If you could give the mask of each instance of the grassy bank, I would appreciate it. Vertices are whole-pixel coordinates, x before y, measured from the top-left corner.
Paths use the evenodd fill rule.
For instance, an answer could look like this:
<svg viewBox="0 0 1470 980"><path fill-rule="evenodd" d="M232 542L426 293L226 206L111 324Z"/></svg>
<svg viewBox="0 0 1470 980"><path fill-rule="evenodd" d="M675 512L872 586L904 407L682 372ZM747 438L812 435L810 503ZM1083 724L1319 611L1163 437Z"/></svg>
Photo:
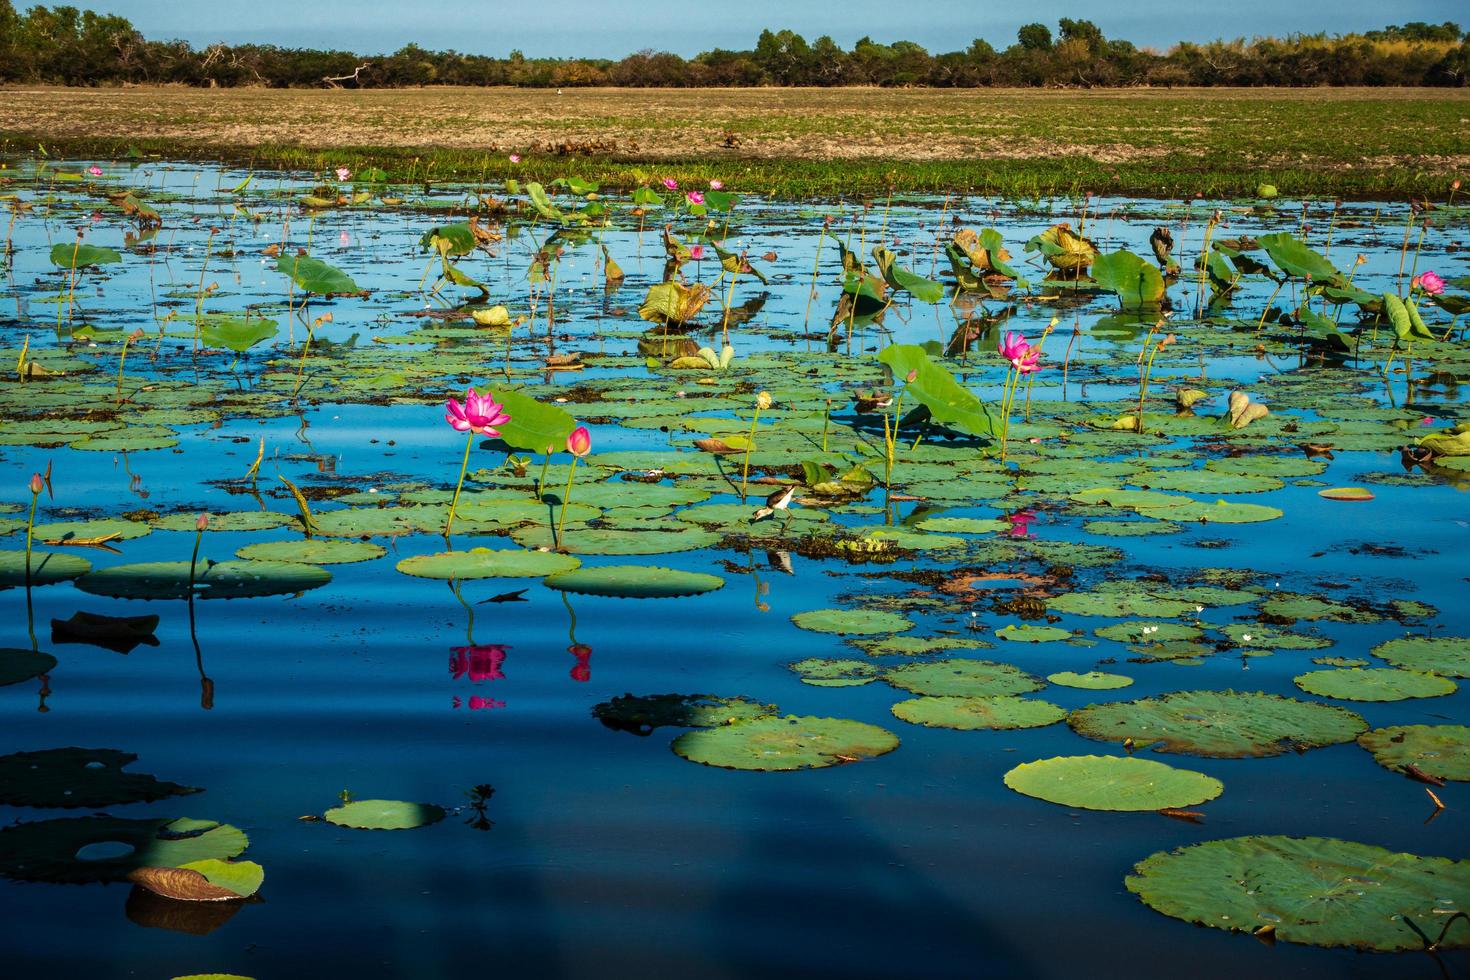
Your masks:
<svg viewBox="0 0 1470 980"><path fill-rule="evenodd" d="M692 182L719 176L733 189L787 195L875 194L886 191L970 192L1022 196L1095 192L1173 197L1250 195L1262 182L1275 184L1284 196L1443 197L1452 178L1470 174L1470 154L1460 134L1470 106L1470 91L1417 89L1032 91L1028 90L905 91L860 89L592 90L445 89L345 91L12 88L0 100L0 148L11 153L33 152L39 142L53 155L119 157L133 147L147 155L306 170L377 165L400 179L502 179L509 171L507 153L523 154L517 175L536 180L571 174L624 188L668 175Z"/></svg>

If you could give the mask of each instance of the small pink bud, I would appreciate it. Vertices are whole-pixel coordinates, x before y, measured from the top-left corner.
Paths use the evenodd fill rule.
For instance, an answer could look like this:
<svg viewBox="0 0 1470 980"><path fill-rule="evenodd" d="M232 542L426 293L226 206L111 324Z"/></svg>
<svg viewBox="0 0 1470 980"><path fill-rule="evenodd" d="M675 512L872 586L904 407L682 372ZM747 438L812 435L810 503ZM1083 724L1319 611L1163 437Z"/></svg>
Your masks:
<svg viewBox="0 0 1470 980"><path fill-rule="evenodd" d="M196 520L196 530L201 532L207 529L209 522L209 515L206 513L201 513Z"/></svg>
<svg viewBox="0 0 1470 980"><path fill-rule="evenodd" d="M906 381L911 383L917 380L917 370L915 369L907 373L906 377Z"/></svg>
<svg viewBox="0 0 1470 980"><path fill-rule="evenodd" d="M44 488L45 484L43 476L38 473L34 473L30 479L29 484L30 491L35 495L39 495Z"/></svg>

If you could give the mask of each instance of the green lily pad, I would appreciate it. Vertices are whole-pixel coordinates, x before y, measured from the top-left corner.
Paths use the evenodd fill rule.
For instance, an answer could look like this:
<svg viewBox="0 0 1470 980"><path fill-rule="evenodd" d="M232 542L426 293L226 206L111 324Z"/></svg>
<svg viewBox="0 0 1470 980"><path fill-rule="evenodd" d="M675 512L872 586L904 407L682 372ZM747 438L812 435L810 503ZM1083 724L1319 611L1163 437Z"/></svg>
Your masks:
<svg viewBox="0 0 1470 980"><path fill-rule="evenodd" d="M1004 783L1014 791L1063 806L1104 811L1143 811L1192 806L1218 797L1224 788L1220 781L1198 772L1176 768L1156 761L1131 757L1092 756L1052 757L1020 765L1006 773Z"/></svg>
<svg viewBox="0 0 1470 980"><path fill-rule="evenodd" d="M1438 675L1393 668L1334 668L1307 672L1294 678L1296 685L1305 691L1319 696L1343 700L1382 702L1449 695L1458 689L1455 682Z"/></svg>
<svg viewBox="0 0 1470 980"><path fill-rule="evenodd" d="M817 632L854 635L871 635L896 633L911 629L914 624L897 613L880 610L858 609L821 609L794 614L792 622L799 628Z"/></svg>
<svg viewBox="0 0 1470 980"><path fill-rule="evenodd" d="M1061 721L1067 712L1058 706L1042 700L1003 695L990 697L924 696L901 701L892 707L892 713L901 720L929 727L963 730L1006 730L1042 727Z"/></svg>
<svg viewBox="0 0 1470 980"><path fill-rule="evenodd" d="M1147 615L1162 617L1175 617L1195 613L1196 602L1167 598L1143 583L1125 580L1101 582L1090 591L1064 594L1045 600L1048 610L1086 616L1122 617Z"/></svg>
<svg viewBox="0 0 1470 980"><path fill-rule="evenodd" d="M1136 478L1136 482L1154 489L1189 493L1226 494L1260 492L1280 489L1285 485L1278 477L1252 474L1220 472L1207 469L1180 469L1152 472Z"/></svg>
<svg viewBox="0 0 1470 980"><path fill-rule="evenodd" d="M55 657L49 654L24 648L0 648L0 687L18 683L38 677L49 672L56 667L58 662Z"/></svg>
<svg viewBox="0 0 1470 980"><path fill-rule="evenodd" d="M30 563L30 581L33 586L49 585L78 578L91 570L92 565L86 558L71 554L38 550L33 547ZM26 583L26 566L25 551L21 550L0 550L0 588L23 587Z"/></svg>
<svg viewBox="0 0 1470 980"><path fill-rule="evenodd" d="M691 695L671 694L637 696L626 694L594 706L591 712L605 727L644 736L663 726L701 728L733 724L774 714L778 710L775 704L764 704L743 696L728 697L700 694Z"/></svg>
<svg viewBox="0 0 1470 980"><path fill-rule="evenodd" d="M697 729L680 735L672 744L673 751L685 759L705 765L733 769L764 771L788 771L825 767L864 760L891 752L899 746L899 738L881 727L846 719L792 716L760 718L715 728Z"/></svg>
<svg viewBox="0 0 1470 980"><path fill-rule="evenodd" d="M1118 689L1129 686L1133 683L1132 678L1122 675L1096 671L1081 673L1066 671L1048 675L1046 679L1051 683L1062 686L1082 689L1103 690Z"/></svg>
<svg viewBox="0 0 1470 980"><path fill-rule="evenodd" d="M1333 621L1337 622L1364 623L1378 622L1381 618L1378 614L1343 603L1312 596L1290 593L1278 593L1273 595L1262 604L1262 611L1268 615L1283 620Z"/></svg>
<svg viewBox="0 0 1470 980"><path fill-rule="evenodd" d="M267 561L231 561L209 564L201 560L196 569L194 592L201 599L249 598L300 593L323 585L331 580L331 574L320 567L293 562ZM116 566L88 573L78 580L76 587L85 592L116 598L141 599L181 599L189 596L190 562L180 561L146 563Z"/></svg>
<svg viewBox="0 0 1470 980"><path fill-rule="evenodd" d="M896 656L919 656L947 650L964 649L986 649L994 647L989 642L972 638L940 636L934 637L922 637L899 635L891 635L879 638L850 640L852 644L859 647L868 655L873 657Z"/></svg>
<svg viewBox="0 0 1470 980"><path fill-rule="evenodd" d="M298 519L291 514L267 511L237 511L209 514L208 533L253 531L266 530L298 524ZM153 521L152 526L158 530L195 532L199 511L185 511L164 516Z"/></svg>
<svg viewBox="0 0 1470 980"><path fill-rule="evenodd" d="M1396 667L1453 677L1470 678L1470 637L1404 637L1387 641L1374 648L1371 653Z"/></svg>
<svg viewBox="0 0 1470 980"><path fill-rule="evenodd" d="M996 638L1012 642L1037 643L1058 641L1072 638L1073 632L1058 627L1033 625L1028 623L1011 624L995 631Z"/></svg>
<svg viewBox="0 0 1470 980"><path fill-rule="evenodd" d="M1368 728L1360 716L1341 708L1262 693L1239 693L1231 691L1186 691L1133 701L1093 705L1071 712L1068 724L1080 735L1106 741L1134 740L1140 747L1152 746L1155 751L1227 758L1275 756L1294 748L1305 749L1349 741Z"/></svg>
<svg viewBox="0 0 1470 980"><path fill-rule="evenodd" d="M1100 637L1126 643L1148 643L1178 641L1192 641L1200 639L1203 634L1200 628L1186 624L1164 621L1150 621L1134 620L1095 629L1094 633Z"/></svg>
<svg viewBox="0 0 1470 980"><path fill-rule="evenodd" d="M148 525L122 519L100 519L96 520L61 522L34 526L33 541L40 542L103 538L111 538L115 540L130 540L147 535L154 529Z"/></svg>
<svg viewBox="0 0 1470 980"><path fill-rule="evenodd" d="M181 868L194 871L204 876L211 885L233 892L241 898L249 898L258 892L264 880L264 869L257 863L250 861L223 861L215 859L205 859L181 865Z"/></svg>
<svg viewBox="0 0 1470 980"><path fill-rule="evenodd" d="M1276 940L1319 946L1394 951L1422 950L1424 940L1405 922L1410 919L1425 933L1436 938L1449 914L1459 909L1453 897L1470 894L1470 862L1400 853L1369 845L1321 837L1251 836L1208 842L1152 855L1136 865L1125 886L1155 911L1189 922L1235 932L1253 932L1268 927ZM1470 927L1461 921L1450 927L1441 948L1470 946Z"/></svg>
<svg viewBox="0 0 1470 980"><path fill-rule="evenodd" d="M658 567L628 565L585 567L552 575L544 580L548 587L573 593L626 598L666 598L692 596L714 591L724 587L724 579L714 575Z"/></svg>
<svg viewBox="0 0 1470 980"><path fill-rule="evenodd" d="M934 517L920 521L917 525L918 529L926 532L946 534L985 534L1008 530L1010 526L1009 522L996 519L957 517Z"/></svg>
<svg viewBox="0 0 1470 980"><path fill-rule="evenodd" d="M666 554L698 550L718 543L721 537L718 533L684 523L670 520L633 528L566 526L560 538L560 548L577 554L627 556ZM527 548L551 548L557 545L555 529L547 526L519 527L511 535L516 542Z"/></svg>
<svg viewBox="0 0 1470 980"><path fill-rule="evenodd" d="M323 814L323 819L338 826L371 830L392 830L413 829L435 823L443 819L447 812L437 805L393 800L370 799L354 801L328 810Z"/></svg>
<svg viewBox="0 0 1470 980"><path fill-rule="evenodd" d="M454 551L408 557L397 563L397 570L413 577L447 580L468 580L503 577L510 578L538 578L579 568L582 564L578 558L558 553L502 549L475 548L467 551Z"/></svg>
<svg viewBox="0 0 1470 980"><path fill-rule="evenodd" d="M1091 534L1114 537L1139 537L1151 535L1176 533L1182 530L1182 526L1172 521L1150 519L1146 520L1095 520L1084 523L1083 530Z"/></svg>
<svg viewBox="0 0 1470 980"><path fill-rule="evenodd" d="M1372 753L1379 764L1393 770L1404 771L1411 766L1430 776L1448 780L1470 781L1470 725L1407 725L1375 729L1358 736L1358 744Z"/></svg>
<svg viewBox="0 0 1470 980"><path fill-rule="evenodd" d="M1282 517L1284 512L1278 508L1260 504L1242 503L1219 500L1212 503L1197 501L1182 506L1162 508L1139 507L1135 510L1142 516L1157 519L1184 522L1238 524L1264 522Z"/></svg>
<svg viewBox="0 0 1470 980"><path fill-rule="evenodd" d="M919 695L981 697L1022 694L1041 689L1044 685L1039 679L1012 665L982 660L950 659L929 662L906 664L890 669L883 678L893 686Z"/></svg>
<svg viewBox="0 0 1470 980"><path fill-rule="evenodd" d="M837 687L860 686L870 683L883 673L882 668L868 661L849 659L808 658L788 665L805 684L822 687Z"/></svg>
<svg viewBox="0 0 1470 980"><path fill-rule="evenodd" d="M339 564L349 564L372 560L382 557L386 552L381 546L368 542L321 539L304 539L291 541L261 542L243 547L236 552L237 557L244 560L293 562L316 565Z"/></svg>
<svg viewBox="0 0 1470 980"><path fill-rule="evenodd" d="M1237 646L1261 649L1296 650L1322 649L1332 645L1332 641L1325 637L1296 633L1258 623L1237 624L1225 625L1222 630Z"/></svg>
<svg viewBox="0 0 1470 980"><path fill-rule="evenodd" d="M98 808L140 802L149 802L174 796L198 793L200 789L159 780L148 774L123 772L124 767L138 759L135 754L112 749L61 748L17 753L0 757L0 804L52 808Z"/></svg>
<svg viewBox="0 0 1470 980"><path fill-rule="evenodd" d="M124 880L131 870L146 867L177 867L198 860L234 858L248 847L248 837L236 827L211 821L158 819L122 819L104 815L20 823L0 830L0 876L18 880L63 883L80 883ZM131 849L127 853L91 858L78 853L98 845L120 845Z"/></svg>

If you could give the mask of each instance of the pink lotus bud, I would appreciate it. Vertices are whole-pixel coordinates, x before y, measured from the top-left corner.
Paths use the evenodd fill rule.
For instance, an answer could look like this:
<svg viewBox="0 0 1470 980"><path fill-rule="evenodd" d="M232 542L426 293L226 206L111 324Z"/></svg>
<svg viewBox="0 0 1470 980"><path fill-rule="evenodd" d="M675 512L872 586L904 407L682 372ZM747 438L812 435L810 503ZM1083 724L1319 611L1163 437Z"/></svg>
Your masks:
<svg viewBox="0 0 1470 980"><path fill-rule="evenodd" d="M709 180L709 189L718 191L723 190L724 186L723 181L717 178Z"/></svg>
<svg viewBox="0 0 1470 980"><path fill-rule="evenodd" d="M582 458L590 454L591 444L591 438L589 430L584 426L577 426L568 436L566 442L567 450L576 457Z"/></svg>
<svg viewBox="0 0 1470 980"><path fill-rule="evenodd" d="M88 172L92 177L101 177L104 171L98 166L94 165L88 168Z"/></svg>
<svg viewBox="0 0 1470 980"><path fill-rule="evenodd" d="M678 183L675 179L666 177L662 181L663 186L670 191L676 190L678 187Z"/></svg>
<svg viewBox="0 0 1470 980"><path fill-rule="evenodd" d="M44 488L45 484L43 476L38 473L34 473L30 479L29 484L29 488L33 495L39 495Z"/></svg>
<svg viewBox="0 0 1470 980"><path fill-rule="evenodd" d="M196 530L201 532L207 529L209 522L209 515L206 513L201 513L196 520Z"/></svg>
<svg viewBox="0 0 1470 980"><path fill-rule="evenodd" d="M517 153L510 154L508 159L511 164L519 164L521 161L521 155Z"/></svg>

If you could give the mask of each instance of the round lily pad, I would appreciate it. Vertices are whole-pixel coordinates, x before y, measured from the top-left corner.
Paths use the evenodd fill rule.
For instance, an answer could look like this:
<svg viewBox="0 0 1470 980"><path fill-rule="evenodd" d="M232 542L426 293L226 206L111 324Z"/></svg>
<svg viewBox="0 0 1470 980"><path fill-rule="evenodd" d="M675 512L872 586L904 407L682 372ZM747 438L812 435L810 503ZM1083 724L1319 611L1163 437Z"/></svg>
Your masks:
<svg viewBox="0 0 1470 980"><path fill-rule="evenodd" d="M562 549L577 554L626 556L667 554L698 550L718 543L722 537L717 533L677 521L671 520L651 523L634 528L568 526L563 529L559 542ZM526 548L551 548L557 544L555 530L545 525L517 528L512 534L512 539Z"/></svg>
<svg viewBox="0 0 1470 980"><path fill-rule="evenodd" d="M964 730L1006 730L1042 727L1061 721L1066 715L1065 709L1045 701L1005 695L988 697L926 696L901 701L892 707L892 713L901 720L930 727Z"/></svg>
<svg viewBox="0 0 1470 980"><path fill-rule="evenodd" d="M274 529L298 523L298 519L291 514L267 511L235 511L222 513L210 513L207 532L242 532ZM185 511L158 518L151 523L155 529L184 532L194 532L200 511Z"/></svg>
<svg viewBox="0 0 1470 980"><path fill-rule="evenodd" d="M701 728L725 725L774 714L778 710L775 704L763 704L743 696L725 697L703 694L688 695L672 694L637 696L626 694L595 705L591 712L605 727L644 736L661 726Z"/></svg>
<svg viewBox="0 0 1470 980"><path fill-rule="evenodd" d="M1277 508L1265 505L1218 500L1212 503L1195 501L1182 506L1160 508L1141 507L1136 510L1143 517L1180 522L1190 522L1236 524L1264 522L1282 517L1284 512Z"/></svg>
<svg viewBox="0 0 1470 980"><path fill-rule="evenodd" d="M261 542L243 547L237 551L237 557L244 560L293 562L316 565L347 564L372 560L382 557L386 552L381 546L368 542L325 539L303 539L291 541Z"/></svg>
<svg viewBox="0 0 1470 980"><path fill-rule="evenodd" d="M891 669L883 677L891 685L920 695L982 697L1022 694L1037 690L1044 686L1040 680L1013 665L982 660L951 659L920 663L905 664Z"/></svg>
<svg viewBox="0 0 1470 980"><path fill-rule="evenodd" d="M1142 811L1191 806L1213 799L1223 793L1223 783L1209 776L1146 759L1089 755L1050 758L1020 765L1010 770L1004 777L1005 785L1017 792L1068 807L1112 811Z"/></svg>
<svg viewBox="0 0 1470 980"><path fill-rule="evenodd" d="M822 687L838 687L859 686L870 683L883 673L882 668L868 661L849 659L808 658L788 665L805 684Z"/></svg>
<svg viewBox="0 0 1470 980"><path fill-rule="evenodd" d="M92 565L87 559L77 555L60 552L48 552L33 547L30 562L30 581L33 586L41 586L75 579L91 571ZM26 562L24 549L0 551L0 588L23 587L26 583Z"/></svg>
<svg viewBox="0 0 1470 980"><path fill-rule="evenodd" d="M1071 712L1068 724L1081 735L1105 741L1134 740L1140 747L1151 746L1157 751L1226 758L1277 756L1290 749L1312 748L1349 741L1368 728L1359 716L1343 708L1260 693L1241 693L1230 691L1186 691L1132 701L1093 705Z"/></svg>
<svg viewBox="0 0 1470 980"><path fill-rule="evenodd" d="M798 613L792 617L793 623L800 628L818 632L854 635L870 635L896 633L911 629L914 624L897 613L880 610L858 609L823 609Z"/></svg>
<svg viewBox="0 0 1470 980"><path fill-rule="evenodd" d="M163 799L171 796L198 793L200 789L159 780L148 774L123 772L124 767L137 760L136 754L111 749L61 748L10 754L0 758L0 804L52 808L97 808Z"/></svg>
<svg viewBox="0 0 1470 980"><path fill-rule="evenodd" d="M1456 682L1437 675L1394 668L1331 668L1304 673L1294 678L1296 685L1308 693L1341 700L1382 702L1449 695L1457 689Z"/></svg>
<svg viewBox="0 0 1470 980"><path fill-rule="evenodd" d="M1095 629L1094 633L1100 637L1126 643L1151 643L1171 641L1191 641L1200 639L1203 634L1198 627L1175 622L1134 620Z"/></svg>
<svg viewBox="0 0 1470 980"><path fill-rule="evenodd" d="M245 834L235 827L202 820L122 819L106 815L19 823L0 830L0 875L18 880L75 883L124 880L130 871L144 867L177 867L195 860L232 858L244 851L249 842ZM105 856L91 858L89 852L102 851Z"/></svg>
<svg viewBox="0 0 1470 980"><path fill-rule="evenodd" d="M379 830L392 830L413 829L435 823L443 819L446 814L443 808L433 804L388 800L370 799L351 802L328 810L323 815L323 819L336 825L358 829Z"/></svg>
<svg viewBox="0 0 1470 980"><path fill-rule="evenodd" d="M1397 667L1453 677L1470 678L1470 637L1404 637L1385 642L1372 649L1372 654Z"/></svg>
<svg viewBox="0 0 1470 980"><path fill-rule="evenodd" d="M1325 499L1342 502L1365 502L1375 499L1375 494L1366 488L1356 487L1340 487L1319 490L1317 494Z"/></svg>
<svg viewBox="0 0 1470 980"><path fill-rule="evenodd" d="M698 595L720 589L725 584L723 579L714 575L650 566L619 565L580 568L549 576L543 583L552 588L573 593L625 598L668 598Z"/></svg>
<svg viewBox="0 0 1470 980"><path fill-rule="evenodd" d="M1397 853L1371 845L1320 837L1253 836L1213 841L1155 854L1138 863L1124 884L1148 906L1170 917L1228 931L1251 932L1269 928L1274 939L1319 946L1392 951L1423 950L1424 940L1405 922L1410 919L1425 933L1436 938L1443 924L1470 892L1470 862ZM1459 948L1470 945L1470 929L1457 922L1446 934L1441 948Z"/></svg>
<svg viewBox="0 0 1470 980"><path fill-rule="evenodd" d="M1071 631L1054 626L1039 626L1027 623L1011 624L995 631L995 637L1011 642L1036 643L1049 642L1070 639L1073 635Z"/></svg>
<svg viewBox="0 0 1470 980"><path fill-rule="evenodd" d="M18 683L40 676L55 668L58 662L55 657L49 654L24 648L0 648L0 686Z"/></svg>
<svg viewBox="0 0 1470 980"><path fill-rule="evenodd" d="M1411 766L1429 776L1458 781L1470 781L1470 725L1409 725L1376 729L1358 736L1358 743L1373 754L1376 761L1387 768L1403 772Z"/></svg>
<svg viewBox="0 0 1470 980"><path fill-rule="evenodd" d="M193 591L202 599L248 598L299 593L324 585L331 580L331 574L320 567L293 562L237 560L211 564L201 560L197 566ZM180 561L146 563L116 566L88 573L78 580L76 587L88 593L118 598L145 599L181 599L189 596L190 562Z"/></svg>
<svg viewBox="0 0 1470 980"><path fill-rule="evenodd" d="M538 578L579 568L581 561L573 556L556 553L507 549L476 548L466 551L452 551L406 558L397 563L398 571L415 577L448 580L467 580L502 577L511 578Z"/></svg>
<svg viewBox="0 0 1470 980"><path fill-rule="evenodd" d="M1261 649L1300 650L1322 649L1332 645L1332 640L1328 638L1292 632L1258 623L1236 624L1225 625L1222 630L1237 646Z"/></svg>
<svg viewBox="0 0 1470 980"><path fill-rule="evenodd" d="M1047 679L1050 683L1066 687L1097 690L1117 689L1129 686L1133 683L1132 679L1123 675L1094 671L1083 673L1067 671L1048 675Z"/></svg>
<svg viewBox="0 0 1470 980"><path fill-rule="evenodd" d="M1169 520L1143 519L1141 520L1094 520L1086 522L1083 526L1083 530L1092 534L1114 537L1138 537L1156 534L1178 533L1182 529L1181 525Z"/></svg>
<svg viewBox="0 0 1470 980"><path fill-rule="evenodd" d="M36 542L85 540L94 539L130 540L150 534L153 529L150 525L123 519L99 519L95 520L61 522L37 525L33 529L33 538Z"/></svg>
<svg viewBox="0 0 1470 980"><path fill-rule="evenodd" d="M673 751L685 759L705 765L734 769L765 771L787 771L825 767L864 760L891 752L899 746L899 738L883 728L847 719L792 716L761 718L715 728L697 729L680 735L672 744Z"/></svg>

